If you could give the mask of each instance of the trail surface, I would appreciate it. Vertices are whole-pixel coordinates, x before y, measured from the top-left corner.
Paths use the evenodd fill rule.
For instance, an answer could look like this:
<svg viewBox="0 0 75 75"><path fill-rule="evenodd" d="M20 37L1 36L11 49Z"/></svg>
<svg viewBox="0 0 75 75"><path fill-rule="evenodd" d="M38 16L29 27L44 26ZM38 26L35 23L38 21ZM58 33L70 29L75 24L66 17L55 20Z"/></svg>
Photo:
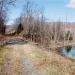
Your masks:
<svg viewBox="0 0 75 75"><path fill-rule="evenodd" d="M38 47L32 44L24 44L20 45L14 44L16 45L5 46L7 47L3 48L4 49L0 51L0 75L75 75L75 63L70 60L68 60L68 59L61 56L55 53L49 52Z"/></svg>
<svg viewBox="0 0 75 75"><path fill-rule="evenodd" d="M39 72L33 64L32 60L28 57L28 56L33 48L31 47L33 46L31 46L27 44L28 45L13 45L9 48L12 50L7 51L4 55L3 53L4 57L3 61L4 60L3 65L1 65L0 70L0 75L43 75L40 73Z"/></svg>

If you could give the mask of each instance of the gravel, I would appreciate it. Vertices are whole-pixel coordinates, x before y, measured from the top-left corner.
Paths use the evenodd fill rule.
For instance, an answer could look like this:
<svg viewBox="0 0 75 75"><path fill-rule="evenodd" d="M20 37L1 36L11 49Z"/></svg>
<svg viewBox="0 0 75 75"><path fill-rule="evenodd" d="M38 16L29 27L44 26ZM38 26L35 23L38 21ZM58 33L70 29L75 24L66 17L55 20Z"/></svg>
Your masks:
<svg viewBox="0 0 75 75"><path fill-rule="evenodd" d="M25 44L27 41L23 39L17 38L13 39L0 40L0 45L4 45L17 44Z"/></svg>

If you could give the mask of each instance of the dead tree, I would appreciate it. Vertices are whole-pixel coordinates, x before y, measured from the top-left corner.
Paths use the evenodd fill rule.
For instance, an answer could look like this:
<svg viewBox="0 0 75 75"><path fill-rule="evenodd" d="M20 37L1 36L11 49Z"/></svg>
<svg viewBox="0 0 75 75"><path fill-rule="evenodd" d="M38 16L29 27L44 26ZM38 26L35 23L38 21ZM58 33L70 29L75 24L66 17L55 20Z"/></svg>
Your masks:
<svg viewBox="0 0 75 75"><path fill-rule="evenodd" d="M5 24L7 16L7 12L9 8L9 6L14 5L16 0L0 0L0 34L4 34L5 32L5 27L6 29Z"/></svg>

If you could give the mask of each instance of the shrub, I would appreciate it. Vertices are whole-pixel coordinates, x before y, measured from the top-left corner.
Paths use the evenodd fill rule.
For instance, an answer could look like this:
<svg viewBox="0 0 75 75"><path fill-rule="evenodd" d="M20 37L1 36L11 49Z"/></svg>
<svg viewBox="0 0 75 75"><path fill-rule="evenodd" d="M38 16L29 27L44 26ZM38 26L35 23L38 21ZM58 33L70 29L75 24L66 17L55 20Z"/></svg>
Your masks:
<svg viewBox="0 0 75 75"><path fill-rule="evenodd" d="M71 32L69 31L68 30L65 34L66 41L67 40L73 40L73 37Z"/></svg>

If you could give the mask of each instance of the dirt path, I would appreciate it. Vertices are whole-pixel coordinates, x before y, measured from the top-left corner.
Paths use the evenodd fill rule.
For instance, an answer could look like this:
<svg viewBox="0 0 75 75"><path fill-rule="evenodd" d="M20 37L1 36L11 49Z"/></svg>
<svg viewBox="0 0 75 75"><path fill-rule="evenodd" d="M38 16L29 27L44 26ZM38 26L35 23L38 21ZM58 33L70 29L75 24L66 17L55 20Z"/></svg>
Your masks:
<svg viewBox="0 0 75 75"><path fill-rule="evenodd" d="M28 58L28 54L30 54L32 47L29 45L13 45L12 47L11 45L11 50L8 51L10 52L5 53L4 57L3 61L4 59L4 61L0 68L0 75L43 75L40 73L39 72L33 64L33 63L29 57Z"/></svg>
<svg viewBox="0 0 75 75"><path fill-rule="evenodd" d="M0 75L75 75L75 63L57 54L43 50L40 49L42 48L37 47L32 44L26 44L24 45L15 45L7 46L0 51Z"/></svg>
<svg viewBox="0 0 75 75"><path fill-rule="evenodd" d="M43 74L38 71L40 70L37 70L32 61L28 56L31 54L32 54L32 50L35 48L28 44L26 45L19 45L15 47L14 45L14 48L18 48L16 50L18 51L19 50L20 61L21 67L21 75L41 75Z"/></svg>

